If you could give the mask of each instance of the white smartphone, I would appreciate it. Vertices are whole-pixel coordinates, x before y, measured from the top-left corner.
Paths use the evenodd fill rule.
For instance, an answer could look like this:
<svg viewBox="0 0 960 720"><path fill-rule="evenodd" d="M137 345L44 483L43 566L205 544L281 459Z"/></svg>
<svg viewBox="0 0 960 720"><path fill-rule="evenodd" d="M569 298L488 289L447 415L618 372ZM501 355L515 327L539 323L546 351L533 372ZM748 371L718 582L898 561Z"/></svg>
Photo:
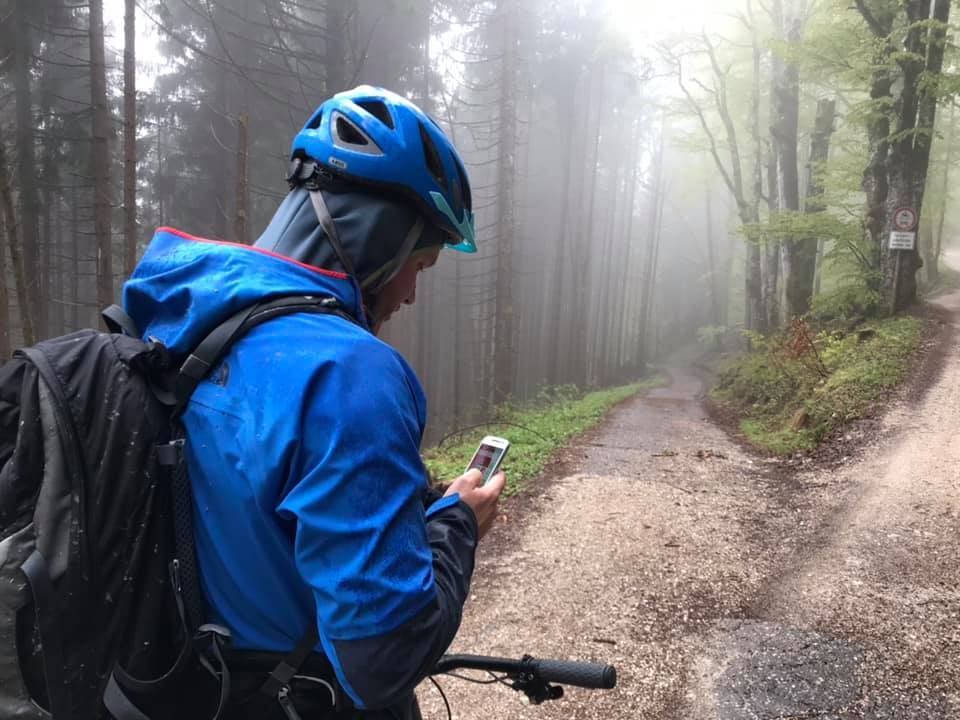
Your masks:
<svg viewBox="0 0 960 720"><path fill-rule="evenodd" d="M483 484L488 483L498 470L510 446L509 441L499 437L487 436L483 438L466 471L473 469L481 470L483 477Z"/></svg>

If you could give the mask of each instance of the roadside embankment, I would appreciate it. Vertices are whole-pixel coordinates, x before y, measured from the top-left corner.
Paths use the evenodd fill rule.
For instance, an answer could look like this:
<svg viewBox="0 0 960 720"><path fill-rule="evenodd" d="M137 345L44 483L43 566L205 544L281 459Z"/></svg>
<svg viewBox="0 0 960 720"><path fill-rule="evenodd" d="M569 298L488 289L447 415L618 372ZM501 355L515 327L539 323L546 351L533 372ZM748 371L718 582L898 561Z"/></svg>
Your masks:
<svg viewBox="0 0 960 720"><path fill-rule="evenodd" d="M763 450L781 455L813 449L823 440L854 422L871 415L906 378L925 342L936 330L936 320L914 316L896 317L817 328L801 320L795 321L785 332L769 338L753 337L751 351L735 355L721 364L710 398L723 414L733 419L749 443Z"/></svg>

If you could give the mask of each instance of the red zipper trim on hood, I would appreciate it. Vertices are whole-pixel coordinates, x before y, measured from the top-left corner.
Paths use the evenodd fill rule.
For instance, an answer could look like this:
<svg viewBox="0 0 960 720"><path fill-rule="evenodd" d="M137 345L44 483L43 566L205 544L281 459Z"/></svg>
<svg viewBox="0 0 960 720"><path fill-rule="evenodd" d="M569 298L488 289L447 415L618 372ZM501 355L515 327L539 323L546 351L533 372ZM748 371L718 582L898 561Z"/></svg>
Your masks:
<svg viewBox="0 0 960 720"><path fill-rule="evenodd" d="M258 253L291 263L302 268L341 280L348 280L348 275L344 273L321 268L301 262L289 257L265 249L233 242L212 239L195 236L168 226L157 228L156 232L167 232L187 240L240 248Z"/></svg>

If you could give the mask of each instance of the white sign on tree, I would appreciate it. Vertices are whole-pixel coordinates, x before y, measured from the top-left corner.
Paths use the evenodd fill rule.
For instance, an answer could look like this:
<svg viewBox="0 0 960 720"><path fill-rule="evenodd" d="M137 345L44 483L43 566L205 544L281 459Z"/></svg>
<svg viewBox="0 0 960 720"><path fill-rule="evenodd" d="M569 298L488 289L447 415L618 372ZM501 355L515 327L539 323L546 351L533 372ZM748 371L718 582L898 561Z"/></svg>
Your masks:
<svg viewBox="0 0 960 720"><path fill-rule="evenodd" d="M918 220L918 215L915 209L910 207L902 207L895 210L892 221L893 227L889 241L889 250L915 250L916 234L915 230Z"/></svg>

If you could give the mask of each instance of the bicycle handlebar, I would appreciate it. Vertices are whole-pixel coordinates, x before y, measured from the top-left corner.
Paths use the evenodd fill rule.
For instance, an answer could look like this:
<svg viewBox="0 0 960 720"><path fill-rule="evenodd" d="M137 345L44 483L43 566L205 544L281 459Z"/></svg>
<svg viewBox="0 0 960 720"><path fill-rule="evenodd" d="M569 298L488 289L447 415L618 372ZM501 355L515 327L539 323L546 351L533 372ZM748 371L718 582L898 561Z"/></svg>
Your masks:
<svg viewBox="0 0 960 720"><path fill-rule="evenodd" d="M593 689L613 689L616 685L616 670L613 666L587 662L556 660L534 660L533 664L540 676L544 681Z"/></svg>
<svg viewBox="0 0 960 720"><path fill-rule="evenodd" d="M445 655L438 661L431 674L443 674L458 669L478 670L506 674L511 677L520 676L532 676L546 683L555 683L593 689L613 689L616 685L616 670L613 666L587 662L542 659L526 656L520 660L471 655Z"/></svg>

